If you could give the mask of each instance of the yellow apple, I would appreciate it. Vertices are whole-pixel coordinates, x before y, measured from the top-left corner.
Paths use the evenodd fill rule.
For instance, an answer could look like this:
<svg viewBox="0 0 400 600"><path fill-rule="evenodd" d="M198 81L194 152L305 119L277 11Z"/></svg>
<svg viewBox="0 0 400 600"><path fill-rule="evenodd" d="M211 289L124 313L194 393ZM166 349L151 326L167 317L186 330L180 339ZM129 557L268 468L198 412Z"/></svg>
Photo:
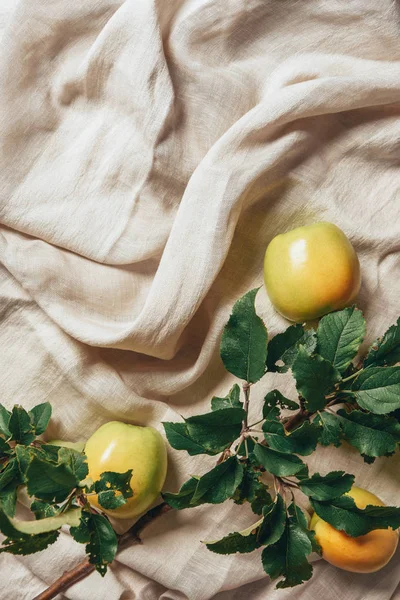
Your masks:
<svg viewBox="0 0 400 600"><path fill-rule="evenodd" d="M379 570L385 566L393 556L398 544L398 532L391 529L378 529L358 537L352 537L343 532L337 530L314 513L310 523L310 529L315 530L316 538L322 549L323 558L335 566L347 571L359 573L371 573ZM353 498L358 508L363 509L368 505L383 506L384 504L377 496L361 488L353 487L347 495Z"/></svg>
<svg viewBox="0 0 400 600"><path fill-rule="evenodd" d="M278 312L291 321L300 322L311 320L349 305L355 300L360 288L360 266L356 252L343 231L333 224L326 222L319 222L314 224L298 228L274 237L267 247L264 263L264 279L267 292L272 303Z"/></svg>
<svg viewBox="0 0 400 600"><path fill-rule="evenodd" d="M165 443L160 433L152 427L141 427L114 421L103 425L90 437L85 446L85 453L87 457L89 472L88 476L94 481L98 480L102 472L109 471L124 473L129 469L133 470L130 484L134 495L123 505L117 509L107 510L99 506L96 495L87 497L90 503L109 515L121 519L136 517L148 509L158 497L165 480L167 468L167 455Z"/></svg>

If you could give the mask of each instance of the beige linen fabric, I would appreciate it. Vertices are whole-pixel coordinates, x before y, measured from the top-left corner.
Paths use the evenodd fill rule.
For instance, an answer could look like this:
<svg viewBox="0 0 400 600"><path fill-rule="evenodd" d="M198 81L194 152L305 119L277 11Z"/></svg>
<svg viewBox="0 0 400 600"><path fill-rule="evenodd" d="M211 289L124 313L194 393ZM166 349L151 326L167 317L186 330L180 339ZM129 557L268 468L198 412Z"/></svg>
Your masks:
<svg viewBox="0 0 400 600"><path fill-rule="evenodd" d="M1 399L8 407L17 401L27 407L48 399L55 409L48 436L85 440L100 424L113 419L152 425L207 410L210 396L226 391L231 383L218 358L219 337L234 300L262 281L262 261L266 245L276 233L321 219L333 221L346 231L360 255L363 277L360 303L368 320L368 343L398 317L400 288L399 201L400 127L400 52L398 3L385 0L71 0L20 0L3 36L0 58L0 221ZM104 580L96 573L61 596L73 600L217 600L262 599L387 600L400 598L398 558L377 574L364 576L341 572L319 559L313 580L294 590L277 591L263 573L258 554L222 557L208 552L200 542L251 524L251 512L229 503L167 515L145 531L143 546L123 550ZM28 600L78 561L83 551L64 532L56 545L38 555L19 558L1 555L0 599ZM389 502L399 502L398 459L380 460L370 467L349 448L319 450L309 464L322 472L341 467L357 475L357 481ZM175 491L189 473L203 472L213 464L213 459L172 451L166 488ZM273 335L288 325L273 310L263 290L258 297L259 310ZM294 392L289 378L267 376L253 397L254 411L266 390L277 384L284 393Z"/></svg>

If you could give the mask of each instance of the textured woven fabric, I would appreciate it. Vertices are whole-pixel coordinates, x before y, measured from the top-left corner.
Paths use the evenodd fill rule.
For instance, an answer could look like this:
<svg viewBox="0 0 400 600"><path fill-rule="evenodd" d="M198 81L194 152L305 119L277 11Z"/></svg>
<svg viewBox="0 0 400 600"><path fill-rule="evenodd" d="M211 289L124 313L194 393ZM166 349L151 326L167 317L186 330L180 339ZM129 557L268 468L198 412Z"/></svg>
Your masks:
<svg viewBox="0 0 400 600"><path fill-rule="evenodd" d="M3 34L0 55L0 293L1 401L10 406L17 402L27 407L48 399L55 409L48 435L53 438L84 439L108 419L155 425L207 410L210 396L226 392L231 383L218 358L219 336L235 299L262 281L262 261L266 245L276 233L324 218L344 228L360 255L363 279L359 303L367 316L369 343L398 317L400 289L399 231L400 93L399 7L390 0L111 0L20 0ZM263 600L267 599L384 600L400 598L398 557L376 575L357 575L340 571L320 560L315 563L315 578L294 590L276 591L263 572L258 555L214 556L199 542L251 524L252 515L244 508L228 503L167 515L145 531L143 545L123 550L104 580L95 573L63 594L69 600ZM38 555L16 558L0 554L3 577L0 599L28 600L78 562L83 550L64 532L54 546ZM350 447L320 449L308 462L322 472L341 467L356 474L358 484L380 495L385 502L399 502L398 459L380 460L368 467ZM213 459L172 451L166 488L174 492L189 473L201 473L213 464ZM257 307L273 335L286 327L261 290ZM290 378L267 376L252 399L254 411L266 389L278 385L283 393L293 393ZM15 6L8 1L0 6L1 22Z"/></svg>

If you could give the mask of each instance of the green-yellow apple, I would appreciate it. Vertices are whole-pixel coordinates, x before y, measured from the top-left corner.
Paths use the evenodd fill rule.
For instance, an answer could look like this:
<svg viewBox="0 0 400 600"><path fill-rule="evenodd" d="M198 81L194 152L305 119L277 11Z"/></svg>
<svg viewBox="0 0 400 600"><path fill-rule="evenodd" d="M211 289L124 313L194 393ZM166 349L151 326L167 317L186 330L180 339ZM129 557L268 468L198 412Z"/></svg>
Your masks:
<svg viewBox="0 0 400 600"><path fill-rule="evenodd" d="M147 510L159 495L165 480L167 468L167 455L165 443L160 433L155 428L138 426L113 421L103 425L90 437L85 446L85 453L87 457L89 472L88 476L94 481L98 480L102 472L109 471L123 473L132 468L132 475L130 483L134 495L123 505L114 510L106 510L98 505L97 495L92 496L88 495L89 502L111 516L122 519L135 517Z"/></svg>
<svg viewBox="0 0 400 600"><path fill-rule="evenodd" d="M343 231L333 224L326 222L320 222L311 225L300 227L274 237L267 247L264 263L264 279L267 292L272 303L278 312L291 321L300 322L314 319L334 310L340 309L351 304L355 299L360 289L360 266L356 252Z"/></svg>
<svg viewBox="0 0 400 600"><path fill-rule="evenodd" d="M323 558L335 566L348 571L360 573L371 573L377 571L386 565L392 557L397 547L398 541L398 532L391 529L380 529L374 530L365 535L353 538L342 531L335 530L331 525L324 521L314 512L310 524L310 528L315 530L316 538L322 549ZM346 494L353 498L358 508L363 509L368 505L383 506L384 504L377 496L361 488L354 487Z"/></svg>

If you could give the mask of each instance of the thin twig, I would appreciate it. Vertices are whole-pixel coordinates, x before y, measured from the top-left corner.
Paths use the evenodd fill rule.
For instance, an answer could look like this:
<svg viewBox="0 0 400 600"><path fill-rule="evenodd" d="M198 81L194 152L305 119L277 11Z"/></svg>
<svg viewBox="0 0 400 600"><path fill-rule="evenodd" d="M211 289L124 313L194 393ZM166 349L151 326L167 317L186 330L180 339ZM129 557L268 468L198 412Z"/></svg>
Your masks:
<svg viewBox="0 0 400 600"><path fill-rule="evenodd" d="M86 577L95 570L95 566L87 560L84 560L71 570L66 572L49 587L41 593L33 598L33 600L51 600L74 584ZM119 537L118 546L120 550L128 541L132 544L141 544L140 535L145 528L157 518L173 509L164 502L149 510L145 515L144 515L124 534Z"/></svg>
<svg viewBox="0 0 400 600"><path fill-rule="evenodd" d="M243 421L242 433L247 430L248 426L248 413L250 397L250 384L246 382L243 385L244 399L244 403L243 408L245 412L245 417Z"/></svg>

